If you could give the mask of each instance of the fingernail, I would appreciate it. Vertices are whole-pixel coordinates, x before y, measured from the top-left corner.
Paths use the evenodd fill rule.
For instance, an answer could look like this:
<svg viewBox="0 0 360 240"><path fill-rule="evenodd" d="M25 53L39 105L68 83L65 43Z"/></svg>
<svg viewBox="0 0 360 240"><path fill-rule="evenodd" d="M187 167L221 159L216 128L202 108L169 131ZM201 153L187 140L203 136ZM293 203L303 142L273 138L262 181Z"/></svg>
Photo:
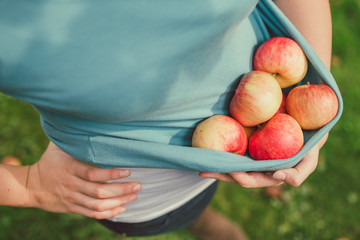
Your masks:
<svg viewBox="0 0 360 240"><path fill-rule="evenodd" d="M128 170L120 170L119 172L119 176L122 177L126 177L130 175L130 171Z"/></svg>
<svg viewBox="0 0 360 240"><path fill-rule="evenodd" d="M272 177L277 180L285 181L284 180L286 179L286 174L283 172L275 172Z"/></svg>
<svg viewBox="0 0 360 240"><path fill-rule="evenodd" d="M141 185L140 184L136 184L133 188L134 193L135 192L139 192L141 189Z"/></svg>
<svg viewBox="0 0 360 240"><path fill-rule="evenodd" d="M211 178L213 176L212 173L204 172L203 172L199 173L200 178L201 177L208 178L210 177Z"/></svg>
<svg viewBox="0 0 360 240"><path fill-rule="evenodd" d="M117 210L119 210L118 214L122 213L126 211L126 208L122 206L118 208L120 209Z"/></svg>
<svg viewBox="0 0 360 240"><path fill-rule="evenodd" d="M129 201L135 201L137 199L137 195L133 194L135 195L131 195L129 198Z"/></svg>

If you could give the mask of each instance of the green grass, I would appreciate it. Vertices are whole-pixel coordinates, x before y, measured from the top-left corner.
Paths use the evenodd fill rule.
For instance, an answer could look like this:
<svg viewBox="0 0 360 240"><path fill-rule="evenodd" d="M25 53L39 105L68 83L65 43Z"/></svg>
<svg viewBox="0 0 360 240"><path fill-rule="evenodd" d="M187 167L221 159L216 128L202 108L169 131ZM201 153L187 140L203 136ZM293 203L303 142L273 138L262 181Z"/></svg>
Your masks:
<svg viewBox="0 0 360 240"><path fill-rule="evenodd" d="M332 71L342 93L344 101L344 110L342 118L332 130L327 144L321 151L319 167L298 189L284 185L282 199L270 198L263 189L243 189L232 184L222 183L211 205L242 226L247 232L251 239L298 239L335 240L342 237L353 240L360 239L360 213L358 209L360 205L360 160L360 106L358 98L360 94L360 84L358 73L360 66L360 29L358 25L360 21L360 0L332 0L332 5L334 30L333 53L337 60L332 67ZM94 221L78 215L68 214L55 214L36 209L23 209L7 207L0 207L0 240L34 239L39 240L66 240L70 239L85 240L116 239L139 240L158 240L194 239L186 231L182 231L146 238L125 238L108 231ZM47 140L41 129L37 112L30 105L0 94L0 158L10 154L20 158L24 164L30 164L38 160L46 146Z"/></svg>

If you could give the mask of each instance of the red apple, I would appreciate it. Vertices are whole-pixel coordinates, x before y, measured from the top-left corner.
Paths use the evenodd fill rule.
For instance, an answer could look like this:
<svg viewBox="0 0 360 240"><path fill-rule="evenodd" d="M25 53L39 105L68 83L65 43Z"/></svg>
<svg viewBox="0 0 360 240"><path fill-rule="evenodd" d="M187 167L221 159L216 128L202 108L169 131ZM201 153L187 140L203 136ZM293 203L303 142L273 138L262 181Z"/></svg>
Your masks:
<svg viewBox="0 0 360 240"><path fill-rule="evenodd" d="M240 155L244 154L247 148L247 139L245 131L241 124L234 119L228 116L224 115L214 115L204 120L197 125L193 134L192 141L192 147L204 148L222 151L235 153Z"/></svg>
<svg viewBox="0 0 360 240"><path fill-rule="evenodd" d="M261 71L251 71L244 75L241 80L230 103L229 109L231 114L236 120L240 122L242 126L249 127L256 126L269 120L279 109L282 99L282 91L279 85L275 79L271 74Z"/></svg>
<svg viewBox="0 0 360 240"><path fill-rule="evenodd" d="M22 165L21 161L17 158L13 156L6 156L2 159L2 163L4 164L16 166L20 166Z"/></svg>
<svg viewBox="0 0 360 240"><path fill-rule="evenodd" d="M298 86L291 90L288 94L286 102L286 106L288 113L297 120L301 127L305 130L310 130L317 129L325 125L331 121L336 115L338 111L339 106L338 99L335 93L328 85L324 84L308 84L306 85Z"/></svg>
<svg viewBox="0 0 360 240"><path fill-rule="evenodd" d="M301 149L304 143L304 138L302 130L300 126L294 118L287 114L282 113L278 113L272 118L268 121L264 127L259 129L254 133L250 139L249 144L249 154L252 159L257 160L264 160L283 159L291 157L297 154Z"/></svg>
<svg viewBox="0 0 360 240"><path fill-rule="evenodd" d="M268 40L261 45L256 51L254 55L253 64L254 70L260 70L268 72L272 74L276 78L282 89L293 85L301 81L305 77L307 70L308 66L307 59L303 51L297 42L289 38L283 37L275 37Z"/></svg>

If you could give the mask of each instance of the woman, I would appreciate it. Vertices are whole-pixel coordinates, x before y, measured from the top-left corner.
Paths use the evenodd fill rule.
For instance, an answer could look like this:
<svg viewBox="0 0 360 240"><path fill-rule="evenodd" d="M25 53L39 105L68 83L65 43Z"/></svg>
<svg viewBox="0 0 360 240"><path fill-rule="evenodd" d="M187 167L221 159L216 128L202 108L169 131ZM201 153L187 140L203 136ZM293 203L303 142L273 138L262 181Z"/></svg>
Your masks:
<svg viewBox="0 0 360 240"><path fill-rule="evenodd" d="M191 230L202 239L209 234L215 239L242 239L241 232L222 217L208 209L203 212L216 188L216 179L236 183L246 188L275 186L284 182L298 187L316 167L319 150L326 138L313 148L296 167L277 171L272 175L256 172L217 173L194 169L198 150L189 150L191 134L196 123L209 116L216 114L227 114L227 104L238 77L251 69L251 57L256 46L265 39L264 30L257 23L256 0L238 1L163 1L111 1L99 4L95 1L43 1L35 3L25 1L1 2L0 27L2 36L0 42L0 91L30 103L40 112L42 125L51 142L39 161L30 166L17 167L0 165L0 205L34 207L53 212L70 212L101 220L102 224L118 232L136 236L157 234L191 226ZM327 66L330 67L331 45L331 25L329 4L326 0L314 1L279 0L275 2L302 33ZM221 218L223 224L212 224ZM232 237L221 235L228 232Z"/></svg>

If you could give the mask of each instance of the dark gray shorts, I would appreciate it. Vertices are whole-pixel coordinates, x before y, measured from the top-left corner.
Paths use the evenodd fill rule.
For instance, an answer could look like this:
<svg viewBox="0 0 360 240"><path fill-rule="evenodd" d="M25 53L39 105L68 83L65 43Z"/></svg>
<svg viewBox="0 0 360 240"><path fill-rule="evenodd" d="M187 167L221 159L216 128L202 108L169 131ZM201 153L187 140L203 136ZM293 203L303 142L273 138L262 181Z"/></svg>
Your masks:
<svg viewBox="0 0 360 240"><path fill-rule="evenodd" d="M164 215L152 220L144 222L136 223L129 223L115 222L107 220L98 220L102 225L115 232L128 236L143 236L156 235L169 232L174 231L185 228L191 225L203 211L207 206L215 193L217 188L218 183L217 181L206 189L194 198L182 206Z"/></svg>

